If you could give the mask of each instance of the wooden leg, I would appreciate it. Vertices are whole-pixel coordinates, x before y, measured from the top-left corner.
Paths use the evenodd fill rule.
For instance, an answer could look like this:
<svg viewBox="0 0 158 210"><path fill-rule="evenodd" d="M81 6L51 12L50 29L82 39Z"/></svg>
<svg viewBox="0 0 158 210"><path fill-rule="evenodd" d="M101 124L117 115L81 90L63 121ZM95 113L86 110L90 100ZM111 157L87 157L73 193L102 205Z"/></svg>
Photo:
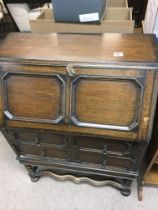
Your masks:
<svg viewBox="0 0 158 210"><path fill-rule="evenodd" d="M137 180L137 184L138 196L138 200L141 201L143 200L143 181L142 177L138 176Z"/></svg>
<svg viewBox="0 0 158 210"><path fill-rule="evenodd" d="M32 182L37 182L39 180L40 176L39 177L36 173L38 167L29 165L25 165L26 170L27 170Z"/></svg>
<svg viewBox="0 0 158 210"><path fill-rule="evenodd" d="M130 180L124 180L120 179L112 180L104 180L100 181L91 179L92 178L84 177L77 177L73 175L59 175L55 173L51 170L36 170L39 168L35 166L25 165L25 167L27 170L30 177L33 182L37 182L41 176L50 176L58 180L64 180L68 179L73 181L77 183L84 182L82 181L87 182L95 186L109 185L118 189L119 191L120 189L121 194L125 196L129 196L131 193L131 185L132 181Z"/></svg>
<svg viewBox="0 0 158 210"><path fill-rule="evenodd" d="M73 175L60 175L53 172L54 171L50 169L48 170L37 170L37 168L29 166L25 166L29 172L29 176L30 176L32 181L34 182L38 181L40 177L45 176L50 176L58 180L62 180L60 181L67 180L71 180L75 182L75 183L86 182L87 182L95 186L103 186L108 185L118 189L119 191L120 189L121 194L125 196L129 196L131 193L131 185L132 181L130 180L124 180L120 179L112 180L107 180L109 179L98 181L99 180L94 180L90 178L86 177L77 177Z"/></svg>
<svg viewBox="0 0 158 210"><path fill-rule="evenodd" d="M124 196L129 196L131 193L131 189L126 188L126 189L121 190L121 194Z"/></svg>
<svg viewBox="0 0 158 210"><path fill-rule="evenodd" d="M131 187L132 181L126 180L124 182L124 187L121 191L121 194L125 196L129 196L131 193Z"/></svg>
<svg viewBox="0 0 158 210"><path fill-rule="evenodd" d="M24 165L26 169L28 172L29 175L32 171L32 166L30 165Z"/></svg>

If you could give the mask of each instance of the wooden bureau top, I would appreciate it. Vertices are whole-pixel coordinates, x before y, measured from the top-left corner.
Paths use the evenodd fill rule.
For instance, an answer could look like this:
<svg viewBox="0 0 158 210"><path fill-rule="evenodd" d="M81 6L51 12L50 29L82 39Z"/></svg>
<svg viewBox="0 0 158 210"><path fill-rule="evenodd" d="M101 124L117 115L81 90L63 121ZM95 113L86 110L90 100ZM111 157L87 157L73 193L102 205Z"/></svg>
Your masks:
<svg viewBox="0 0 158 210"><path fill-rule="evenodd" d="M114 34L92 35L61 34L44 34L20 33L10 33L5 39L2 43L0 47L0 61L5 59L9 60L18 59L52 61L82 62L115 62L119 61L124 62L150 62L152 63L157 61L156 50L156 44L154 35L132 34Z"/></svg>

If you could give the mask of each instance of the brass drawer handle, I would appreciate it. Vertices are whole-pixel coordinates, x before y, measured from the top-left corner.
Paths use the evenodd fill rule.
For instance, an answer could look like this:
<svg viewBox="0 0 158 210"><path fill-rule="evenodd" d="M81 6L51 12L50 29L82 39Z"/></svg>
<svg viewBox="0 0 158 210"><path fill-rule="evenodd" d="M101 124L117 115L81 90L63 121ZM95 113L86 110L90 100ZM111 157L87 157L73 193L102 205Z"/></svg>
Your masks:
<svg viewBox="0 0 158 210"><path fill-rule="evenodd" d="M75 76L75 69L74 69L72 64L68 64L66 68L68 75L71 77Z"/></svg>

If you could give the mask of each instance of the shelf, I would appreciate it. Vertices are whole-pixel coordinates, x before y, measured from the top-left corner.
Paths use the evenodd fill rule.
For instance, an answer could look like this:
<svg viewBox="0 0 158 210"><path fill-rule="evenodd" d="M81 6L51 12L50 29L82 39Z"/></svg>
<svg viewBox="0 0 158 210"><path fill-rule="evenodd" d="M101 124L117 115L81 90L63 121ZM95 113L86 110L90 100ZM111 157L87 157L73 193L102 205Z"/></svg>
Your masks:
<svg viewBox="0 0 158 210"><path fill-rule="evenodd" d="M154 164L148 174L145 176L144 181L145 184L149 184L158 185L158 165L156 164Z"/></svg>

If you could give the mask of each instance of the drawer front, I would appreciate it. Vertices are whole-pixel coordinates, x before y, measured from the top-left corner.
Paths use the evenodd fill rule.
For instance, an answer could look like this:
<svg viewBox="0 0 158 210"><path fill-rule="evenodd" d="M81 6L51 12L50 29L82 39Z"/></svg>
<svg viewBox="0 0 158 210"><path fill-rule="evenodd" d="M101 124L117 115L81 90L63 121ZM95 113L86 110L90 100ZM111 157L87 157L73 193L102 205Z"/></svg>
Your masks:
<svg viewBox="0 0 158 210"><path fill-rule="evenodd" d="M59 160L64 159L62 160L66 159L66 154L64 150L57 148L50 148L46 146L45 147L34 145L20 144L22 145L18 145L17 147L20 153L20 155L26 156L30 155L37 156L44 158L48 158L61 159Z"/></svg>
<svg viewBox="0 0 158 210"><path fill-rule="evenodd" d="M101 151L108 154L115 155L123 156L126 155L130 155L133 148L133 144L130 142L116 140L116 141L105 139L97 138L82 137L78 137L74 136L73 138L72 136L72 140L74 144L82 149L95 151Z"/></svg>
<svg viewBox="0 0 158 210"><path fill-rule="evenodd" d="M100 153L91 152L87 151L81 151L80 154L79 158L82 163L86 163L102 165L103 169L104 168L108 167L109 169L111 168L115 169L114 168L118 169L131 170L135 168L136 161L129 158L123 158L119 156L113 156L107 155Z"/></svg>
<svg viewBox="0 0 158 210"><path fill-rule="evenodd" d="M24 130L16 130L12 129L7 131L9 132L12 140L12 143L15 147L20 155L25 156L29 158L29 156L36 156L42 160L47 161L46 157L47 158L51 158L51 161L60 161L67 162L75 164L85 165L94 167L98 167L103 169L110 168L122 170L130 170L135 171L138 165L138 160L141 155L139 146L131 142L120 141L116 140L112 140L97 138L93 138L73 136L58 135L50 132L45 133L41 131L39 132L35 132Z"/></svg>
<svg viewBox="0 0 158 210"><path fill-rule="evenodd" d="M20 142L22 142L24 144L35 144L39 145L41 144L45 144L52 145L50 144L57 145L64 145L66 136L62 135L56 134L48 132L43 132L45 133L39 132L41 133L36 132L32 132L24 130L19 130L17 131L11 130L15 139L16 139L17 143Z"/></svg>

